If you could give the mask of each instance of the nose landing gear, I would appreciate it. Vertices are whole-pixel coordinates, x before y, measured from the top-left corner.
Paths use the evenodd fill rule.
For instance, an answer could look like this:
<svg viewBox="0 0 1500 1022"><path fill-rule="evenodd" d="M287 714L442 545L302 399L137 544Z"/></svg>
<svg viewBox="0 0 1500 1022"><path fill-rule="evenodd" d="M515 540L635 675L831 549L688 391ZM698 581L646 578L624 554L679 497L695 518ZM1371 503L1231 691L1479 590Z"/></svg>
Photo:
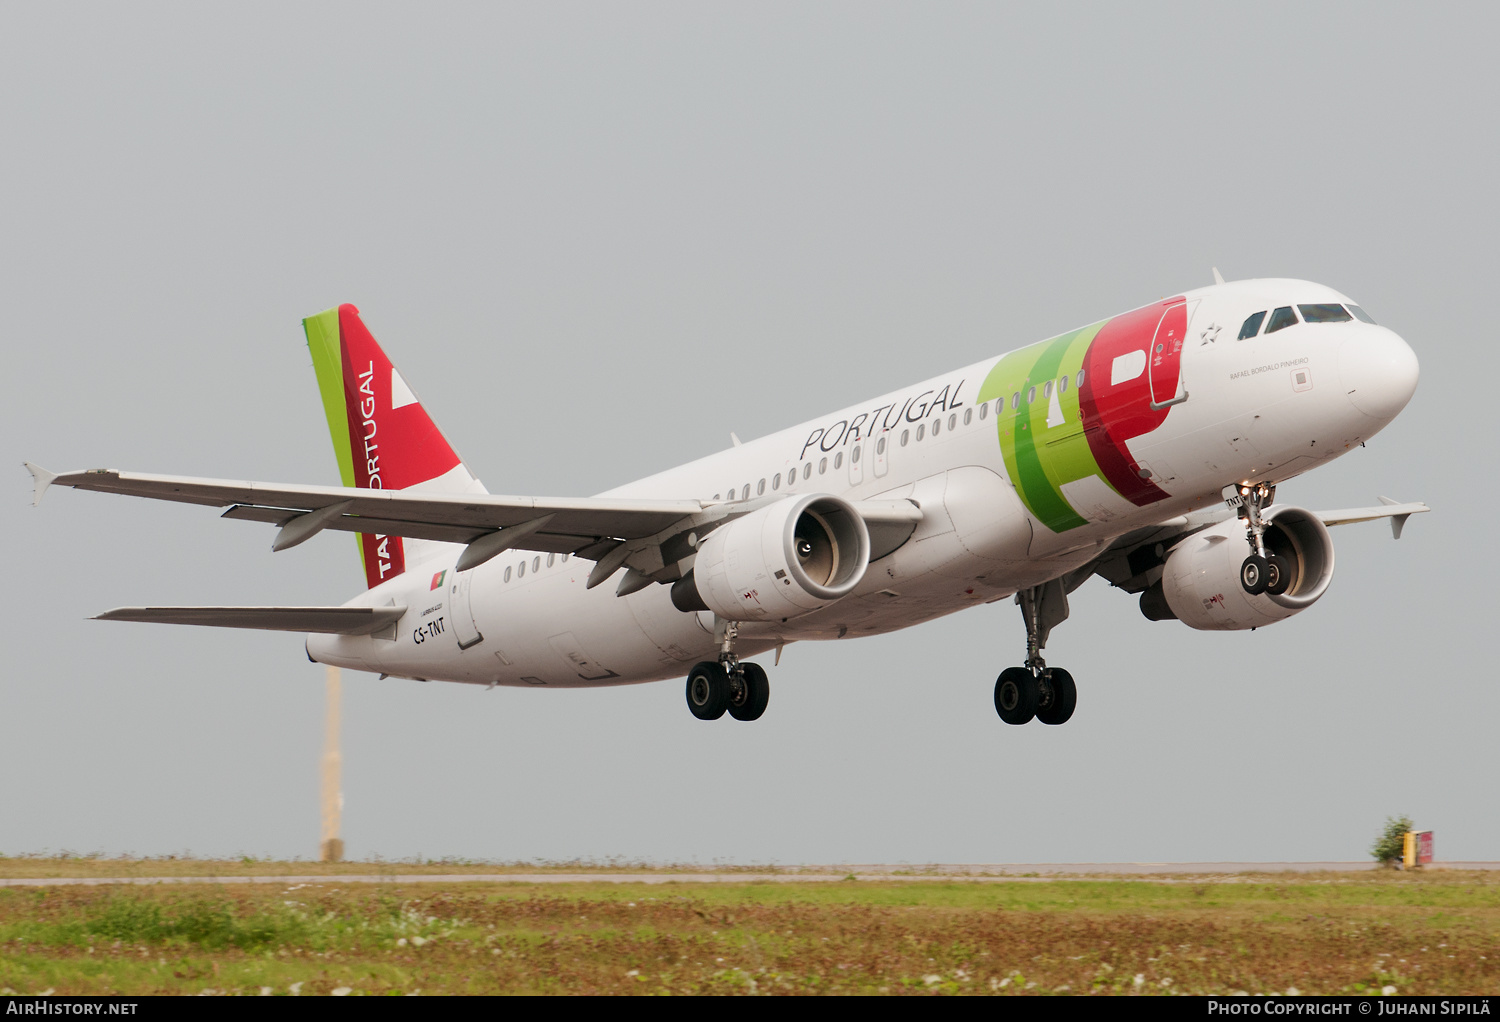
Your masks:
<svg viewBox="0 0 1500 1022"><path fill-rule="evenodd" d="M995 685L994 700L997 713L1006 724L1021 725L1035 719L1047 725L1060 725L1070 719L1076 706L1077 693L1073 677L1064 669L1047 667L1041 653L1051 628L1067 618L1069 610L1062 580L1054 580L1016 594L1016 603L1021 606L1026 624L1028 653L1025 666L1008 668L1002 671Z"/></svg>
<svg viewBox="0 0 1500 1022"><path fill-rule="evenodd" d="M1268 553L1265 544L1266 525L1262 515L1262 509L1274 501L1275 486L1264 483L1251 485L1231 484L1222 491L1226 503L1245 521L1250 554L1241 564L1240 581L1245 592L1251 595L1269 594L1282 595L1291 585L1291 564L1277 553Z"/></svg>
<svg viewBox="0 0 1500 1022"><path fill-rule="evenodd" d="M703 661L694 666L686 681L686 698L690 711L700 720L716 720L727 711L734 719L745 721L757 720L764 712L769 701L769 683L767 673L759 664L740 661L733 650L738 628L732 621L722 624L721 651L718 661Z"/></svg>

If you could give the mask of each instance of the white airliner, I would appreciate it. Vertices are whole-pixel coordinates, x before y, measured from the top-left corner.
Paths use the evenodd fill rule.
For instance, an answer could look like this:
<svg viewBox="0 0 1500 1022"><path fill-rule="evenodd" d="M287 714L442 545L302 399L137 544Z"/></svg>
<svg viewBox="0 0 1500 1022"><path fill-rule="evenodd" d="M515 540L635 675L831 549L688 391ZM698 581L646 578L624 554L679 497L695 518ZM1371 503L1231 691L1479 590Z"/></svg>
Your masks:
<svg viewBox="0 0 1500 1022"><path fill-rule="evenodd" d="M1042 659L1049 631L1068 616L1067 595L1094 573L1138 598L1147 619L1221 631L1270 625L1312 606L1329 588L1335 557L1327 526L1389 517L1395 536L1421 502L1319 512L1273 502L1277 484L1345 454L1389 424L1411 399L1419 377L1411 347L1339 292L1312 282L1268 279L1214 284L935 377L591 498L491 496L460 459L349 304L303 321L344 486L270 484L92 470L55 475L30 464L37 502L50 484L229 508L223 516L278 525L273 550L289 549L325 529L357 533L369 588L340 607L137 607L109 610L101 619L303 631L311 660L396 677L487 685L603 686L686 677L687 706L697 718L758 719L770 698L766 670L746 659L795 641L852 638L889 631L1013 596L1027 624L1026 662L999 674L994 705L1006 723L1065 723L1077 703L1072 676Z"/></svg>

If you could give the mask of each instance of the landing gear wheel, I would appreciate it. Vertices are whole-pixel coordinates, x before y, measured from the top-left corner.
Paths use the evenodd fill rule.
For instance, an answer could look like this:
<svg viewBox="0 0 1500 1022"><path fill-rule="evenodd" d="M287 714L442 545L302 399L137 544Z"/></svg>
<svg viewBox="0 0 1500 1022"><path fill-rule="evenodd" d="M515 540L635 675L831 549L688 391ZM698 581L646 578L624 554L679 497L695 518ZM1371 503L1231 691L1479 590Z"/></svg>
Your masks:
<svg viewBox="0 0 1500 1022"><path fill-rule="evenodd" d="M711 661L703 661L694 666L687 679L686 688L686 697L689 708L695 717L702 720L714 720L722 716L729 704L730 684L726 670L721 664Z"/></svg>
<svg viewBox="0 0 1500 1022"><path fill-rule="evenodd" d="M1001 672L995 686L994 701L997 712L1005 723L1015 725L1025 725L1035 716L1039 697L1038 681L1028 668L1012 667Z"/></svg>
<svg viewBox="0 0 1500 1022"><path fill-rule="evenodd" d="M1282 595L1289 589L1292 579L1291 566L1287 559L1273 553L1267 558L1268 566L1266 592L1271 595Z"/></svg>
<svg viewBox="0 0 1500 1022"><path fill-rule="evenodd" d="M1270 569L1267 559L1253 554L1243 561L1240 571L1240 580L1244 591L1251 595L1259 595L1266 591L1269 583Z"/></svg>
<svg viewBox="0 0 1500 1022"><path fill-rule="evenodd" d="M1043 705L1038 706L1035 716L1041 723L1049 725L1059 725L1068 721L1072 715L1076 706L1076 686L1070 673L1060 668L1048 668L1043 672L1042 687L1049 690Z"/></svg>
<svg viewBox="0 0 1500 1022"><path fill-rule="evenodd" d="M769 698L769 681L766 673L760 665L750 662L741 662L739 666L742 670L743 684L739 686L731 686L731 693L727 703L728 712L735 720L750 721L758 719L765 711Z"/></svg>

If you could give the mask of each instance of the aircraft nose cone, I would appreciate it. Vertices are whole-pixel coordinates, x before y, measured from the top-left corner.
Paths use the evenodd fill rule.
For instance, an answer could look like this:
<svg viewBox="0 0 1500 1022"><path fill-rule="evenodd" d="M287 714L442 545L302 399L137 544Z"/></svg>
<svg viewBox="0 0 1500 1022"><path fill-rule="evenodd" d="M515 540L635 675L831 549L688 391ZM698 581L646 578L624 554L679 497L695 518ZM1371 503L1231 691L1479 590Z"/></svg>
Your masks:
<svg viewBox="0 0 1500 1022"><path fill-rule="evenodd" d="M1360 332L1344 341L1339 351L1340 378L1350 402L1363 414L1388 423L1404 408L1414 393L1419 377L1419 365L1415 354L1403 339L1388 329L1378 327Z"/></svg>

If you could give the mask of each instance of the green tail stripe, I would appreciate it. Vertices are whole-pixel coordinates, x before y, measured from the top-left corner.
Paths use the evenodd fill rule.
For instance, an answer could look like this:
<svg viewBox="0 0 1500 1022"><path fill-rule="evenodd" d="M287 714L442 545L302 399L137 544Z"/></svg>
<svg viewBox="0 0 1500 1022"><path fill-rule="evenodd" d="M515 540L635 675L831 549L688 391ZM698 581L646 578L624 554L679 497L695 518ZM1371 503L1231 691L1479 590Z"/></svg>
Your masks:
<svg viewBox="0 0 1500 1022"><path fill-rule="evenodd" d="M335 308L304 319L303 323L317 378L343 485L347 487L355 487L355 479L343 374L339 310Z"/></svg>

